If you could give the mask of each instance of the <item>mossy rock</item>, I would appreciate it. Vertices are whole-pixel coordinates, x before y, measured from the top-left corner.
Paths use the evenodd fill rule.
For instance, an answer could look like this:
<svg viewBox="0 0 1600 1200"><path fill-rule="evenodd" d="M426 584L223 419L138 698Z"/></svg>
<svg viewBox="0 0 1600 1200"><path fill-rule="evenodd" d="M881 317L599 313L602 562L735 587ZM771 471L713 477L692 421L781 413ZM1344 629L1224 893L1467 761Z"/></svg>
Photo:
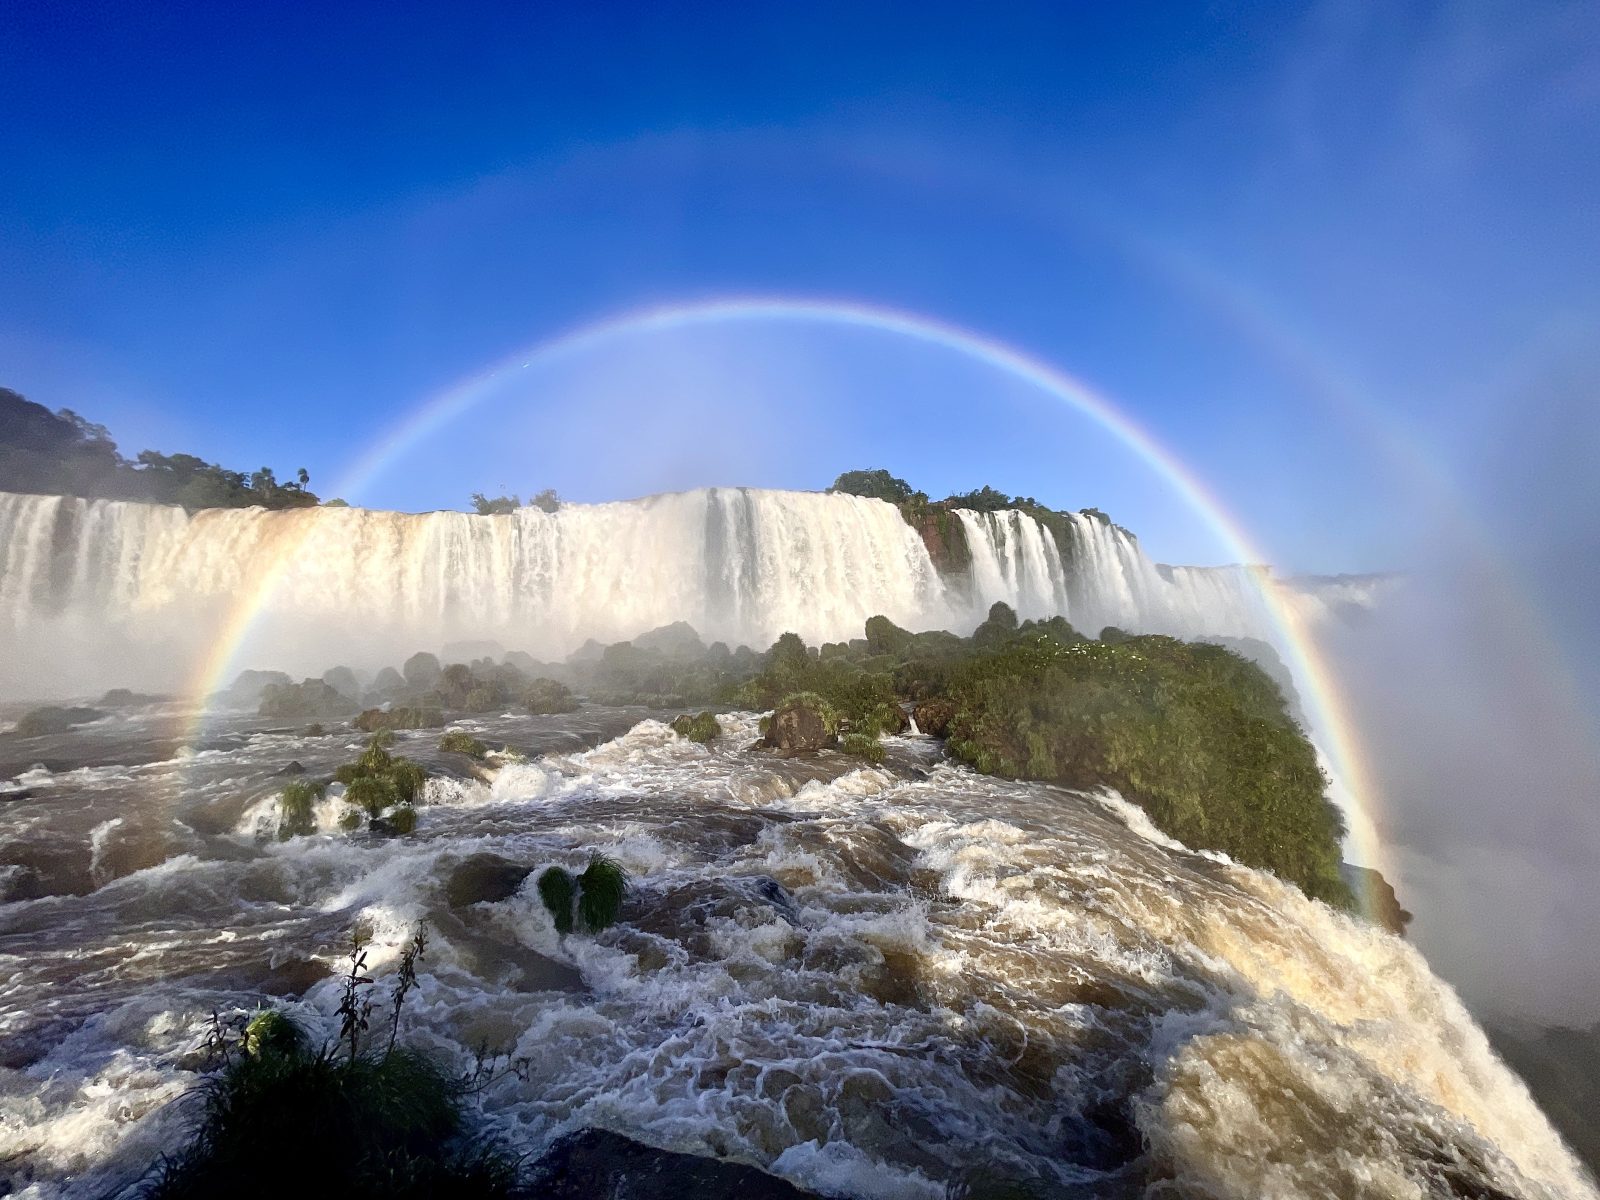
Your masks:
<svg viewBox="0 0 1600 1200"><path fill-rule="evenodd" d="M811 692L801 692L787 697L773 710L767 735L768 745L782 753L790 754L814 751L832 746L836 742L840 721L837 711L818 694Z"/></svg>
<svg viewBox="0 0 1600 1200"><path fill-rule="evenodd" d="M675 719L671 724L673 731L683 738L704 744L709 743L720 735L720 726L713 712L705 711L695 715L684 714Z"/></svg>

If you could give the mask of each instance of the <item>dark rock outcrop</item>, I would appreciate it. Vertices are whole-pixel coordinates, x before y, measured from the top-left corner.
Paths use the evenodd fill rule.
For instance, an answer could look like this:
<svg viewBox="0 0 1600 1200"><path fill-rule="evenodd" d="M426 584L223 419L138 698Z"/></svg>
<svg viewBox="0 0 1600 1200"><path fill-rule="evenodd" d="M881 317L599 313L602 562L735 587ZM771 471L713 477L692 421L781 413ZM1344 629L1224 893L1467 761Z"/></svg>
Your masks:
<svg viewBox="0 0 1600 1200"><path fill-rule="evenodd" d="M259 704L266 689L273 685L292 685L292 679L286 672L278 671L244 670L220 697L229 704L245 707Z"/></svg>
<svg viewBox="0 0 1600 1200"><path fill-rule="evenodd" d="M390 709L367 709L353 719L352 724L359 730L369 733L385 730L403 730L441 727L446 723L442 711L430 708L399 707Z"/></svg>
<svg viewBox="0 0 1600 1200"><path fill-rule="evenodd" d="M28 712L18 722L14 732L19 736L30 737L63 733L76 726L103 719L107 714L94 708L45 706Z"/></svg>
<svg viewBox="0 0 1600 1200"><path fill-rule="evenodd" d="M558 1140L532 1168L533 1193L550 1200L782 1200L815 1200L816 1196L755 1167L731 1161L658 1149L605 1129L586 1129Z"/></svg>
<svg viewBox="0 0 1600 1200"><path fill-rule="evenodd" d="M775 709L767 726L767 745L785 755L819 750L834 745L839 721L830 706L817 695L802 693L787 698Z"/></svg>
<svg viewBox="0 0 1600 1200"><path fill-rule="evenodd" d="M945 737L955 713L955 704L947 699L931 699L917 704L913 710L912 717L921 733L936 737Z"/></svg>
<svg viewBox="0 0 1600 1200"><path fill-rule="evenodd" d="M298 684L269 684L262 692L258 708L259 716L277 719L312 720L339 718L355 712L359 706L356 701L320 679L308 680Z"/></svg>
<svg viewBox="0 0 1600 1200"><path fill-rule="evenodd" d="M463 908L479 902L492 903L507 899L518 892L531 869L491 853L476 853L465 858L452 870L445 884L446 899L452 908Z"/></svg>
<svg viewBox="0 0 1600 1200"><path fill-rule="evenodd" d="M103 707L140 707L162 702L168 697L139 693L126 688L114 688L105 693L98 703Z"/></svg>
<svg viewBox="0 0 1600 1200"><path fill-rule="evenodd" d="M1397 935L1403 936L1413 914L1402 907L1392 886L1377 870L1346 863L1340 863L1340 874L1369 917L1384 928Z"/></svg>

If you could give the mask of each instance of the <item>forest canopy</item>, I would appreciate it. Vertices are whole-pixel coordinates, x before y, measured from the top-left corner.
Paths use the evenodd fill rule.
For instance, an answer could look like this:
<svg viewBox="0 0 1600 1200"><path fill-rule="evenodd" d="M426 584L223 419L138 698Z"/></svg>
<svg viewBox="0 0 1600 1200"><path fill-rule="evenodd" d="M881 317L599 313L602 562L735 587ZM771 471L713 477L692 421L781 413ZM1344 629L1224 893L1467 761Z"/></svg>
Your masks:
<svg viewBox="0 0 1600 1200"><path fill-rule="evenodd" d="M190 509L262 506L274 510L318 505L318 497L308 489L309 473L302 467L292 479L280 481L269 466L251 472L233 471L190 454L142 450L131 460L122 454L104 426L93 424L67 408L54 412L10 389L0 387L0 491L174 504Z"/></svg>

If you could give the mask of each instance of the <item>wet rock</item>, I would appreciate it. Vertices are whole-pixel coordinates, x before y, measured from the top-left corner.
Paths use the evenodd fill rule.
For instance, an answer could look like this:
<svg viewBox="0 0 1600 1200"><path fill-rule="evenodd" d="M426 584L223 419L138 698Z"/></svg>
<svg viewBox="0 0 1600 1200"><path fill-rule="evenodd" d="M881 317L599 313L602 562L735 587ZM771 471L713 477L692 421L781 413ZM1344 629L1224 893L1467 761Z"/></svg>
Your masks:
<svg viewBox="0 0 1600 1200"><path fill-rule="evenodd" d="M770 747L786 754L819 750L834 744L838 722L824 701L808 693L789 697L774 710L767 729L767 742Z"/></svg>
<svg viewBox="0 0 1600 1200"><path fill-rule="evenodd" d="M955 713L955 705L951 701L943 699L934 699L921 702L915 706L912 717L921 733L936 737L945 737Z"/></svg>
<svg viewBox="0 0 1600 1200"><path fill-rule="evenodd" d="M277 776L290 777L302 775L306 773L306 768L297 760L293 760L275 773Z"/></svg>
<svg viewBox="0 0 1600 1200"><path fill-rule="evenodd" d="M15 731L18 736L29 737L63 733L78 725L86 724L104 718L107 714L94 708L45 706L26 713L18 722Z"/></svg>
<svg viewBox="0 0 1600 1200"><path fill-rule="evenodd" d="M445 897L452 908L462 908L477 903L491 903L504 900L516 894L531 871L530 867L518 865L498 855L490 853L479 853L468 856L453 869L445 885Z"/></svg>
<svg viewBox="0 0 1600 1200"><path fill-rule="evenodd" d="M270 684L262 691L257 715L277 719L312 720L343 717L355 712L359 706L355 701L320 679L308 680L298 684Z"/></svg>
<svg viewBox="0 0 1600 1200"><path fill-rule="evenodd" d="M752 1166L714 1158L662 1150L607 1130L586 1129L558 1140L532 1168L533 1192L550 1200L708 1200L806 1200L817 1196Z"/></svg>
<svg viewBox="0 0 1600 1200"><path fill-rule="evenodd" d="M103 707L140 707L162 702L166 697L133 692L126 688L114 688L105 693L98 703Z"/></svg>
<svg viewBox="0 0 1600 1200"><path fill-rule="evenodd" d="M443 711L437 708L398 707L390 709L367 709L354 718L352 724L359 730L369 733L385 730L404 730L441 727L446 723Z"/></svg>
<svg viewBox="0 0 1600 1200"><path fill-rule="evenodd" d="M342 695L352 700L358 700L362 694L362 688L359 679L351 668L343 666L336 666L324 672L320 680Z"/></svg>
<svg viewBox="0 0 1600 1200"><path fill-rule="evenodd" d="M244 670L235 680L231 686L222 693L220 698L229 704L245 707L258 705L267 686L275 685L291 686L292 680L288 674L278 671Z"/></svg>
<svg viewBox="0 0 1600 1200"><path fill-rule="evenodd" d="M440 677L442 670L439 659L429 652L418 652L405 661L401 670L407 685L417 689L425 689L431 687Z"/></svg>

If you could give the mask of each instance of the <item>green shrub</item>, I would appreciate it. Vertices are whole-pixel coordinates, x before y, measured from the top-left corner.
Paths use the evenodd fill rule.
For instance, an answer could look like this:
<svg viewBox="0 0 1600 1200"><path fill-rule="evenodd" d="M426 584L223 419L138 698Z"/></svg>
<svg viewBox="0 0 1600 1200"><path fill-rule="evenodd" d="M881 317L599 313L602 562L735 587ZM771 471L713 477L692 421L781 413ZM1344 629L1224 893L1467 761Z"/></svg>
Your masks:
<svg viewBox="0 0 1600 1200"><path fill-rule="evenodd" d="M280 793L279 806L280 817L277 833L278 840L284 841L296 836L310 835L316 831L314 804L325 796L326 784L303 780L295 780L285 785Z"/></svg>
<svg viewBox="0 0 1600 1200"><path fill-rule="evenodd" d="M858 732L847 734L840 742L840 750L845 754L863 759L875 765L881 765L885 755L884 749L877 737Z"/></svg>
<svg viewBox="0 0 1600 1200"><path fill-rule="evenodd" d="M557 932L565 936L573 930L575 883L572 876L563 867L553 866L541 873L537 882L537 888L542 902L551 915Z"/></svg>
<svg viewBox="0 0 1600 1200"><path fill-rule="evenodd" d="M516 1162L490 1143L470 1140L464 1123L468 1083L448 1076L420 1052L395 1045L401 1005L415 980L415 961L424 944L420 933L403 957L391 995L392 1024L387 1048L378 1053L356 1047L372 1005L362 994L372 986L359 946L353 959L341 1012L355 1019L333 1046L310 1049L302 1032L282 1014L268 1011L254 1017L234 1047L217 1024L212 1045L223 1053L225 1066L196 1089L199 1123L189 1144L173 1156L162 1155L142 1193L153 1200L207 1200L222 1196L244 1200L281 1200L285 1195L320 1194L363 1200L397 1197L499 1198L511 1195L516 1184Z"/></svg>
<svg viewBox="0 0 1600 1200"><path fill-rule="evenodd" d="M559 866L548 867L539 877L537 886L542 902L551 915L558 933L565 935L577 928L594 934L616 923L628 886L628 874L620 864L605 856L596 854L582 873L576 878Z"/></svg>
<svg viewBox="0 0 1600 1200"><path fill-rule="evenodd" d="M618 862L602 855L595 855L585 870L578 878L578 913L582 926L589 932L597 932L615 924L628 888L628 873Z"/></svg>
<svg viewBox="0 0 1600 1200"><path fill-rule="evenodd" d="M1347 906L1352 898L1338 871L1342 817L1325 796L1326 783L1308 739L1288 717L1276 686L1256 667L1221 647L1187 644L1170 638L1142 636L1120 642L1062 645L1050 638L1022 639L991 655L971 661L957 676L950 691L957 708L949 729L949 753L986 773L1013 778L1048 779L1076 788L1112 787L1145 809L1160 830L1196 849L1217 849L1248 865L1268 869L1300 885L1309 895Z"/></svg>
<svg viewBox="0 0 1600 1200"><path fill-rule="evenodd" d="M474 759L482 760L488 755L488 748L485 743L463 730L453 730L446 733L441 739L439 746L440 752L462 754Z"/></svg>
<svg viewBox="0 0 1600 1200"><path fill-rule="evenodd" d="M695 715L682 715L672 721L671 727L676 734L689 740L704 744L712 741L720 735L720 727L714 714L708 710Z"/></svg>

